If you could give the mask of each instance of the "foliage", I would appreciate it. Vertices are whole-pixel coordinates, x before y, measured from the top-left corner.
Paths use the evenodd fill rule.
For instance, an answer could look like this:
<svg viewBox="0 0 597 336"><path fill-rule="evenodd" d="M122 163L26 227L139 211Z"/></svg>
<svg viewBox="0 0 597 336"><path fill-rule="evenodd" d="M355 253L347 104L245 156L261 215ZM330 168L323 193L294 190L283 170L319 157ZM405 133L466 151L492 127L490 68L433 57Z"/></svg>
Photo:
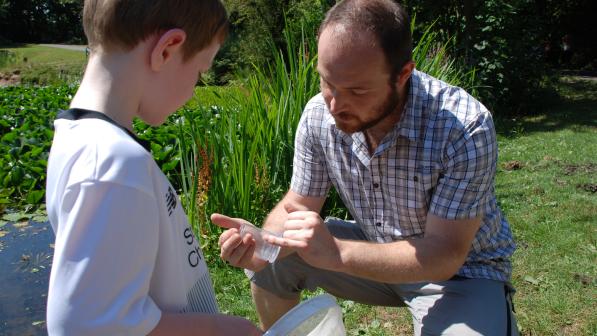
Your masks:
<svg viewBox="0 0 597 336"><path fill-rule="evenodd" d="M78 0L2 0L0 3L0 41L5 40L21 43L80 43L84 40L84 36L80 18L82 9L83 2Z"/></svg>
<svg viewBox="0 0 597 336"><path fill-rule="evenodd" d="M71 86L35 88L29 87L8 87L0 89L0 159L0 202L9 203L16 206L22 203L36 205L43 201L45 186L45 174L49 149L53 134L52 129L52 121L58 110L66 108L75 89Z"/></svg>
<svg viewBox="0 0 597 336"><path fill-rule="evenodd" d="M559 53L560 38L568 33L572 33L577 45L577 59L595 59L596 48L587 46L594 38L596 29L587 13L594 13L595 2L587 0L547 1L518 0L510 1L501 0L479 1L466 0L446 2L440 7L435 0L405 0L404 4L423 26L427 26L430 22L436 22L435 27L441 39L453 43L455 52L453 56L466 64L466 68L475 70L479 85L478 89L482 100L495 114L506 115L524 114L545 106L542 88L546 82L551 80L550 66L557 65L559 56L555 55L556 60L548 64L547 54L544 48L549 41L553 52Z"/></svg>
<svg viewBox="0 0 597 336"><path fill-rule="evenodd" d="M0 69L3 69L15 63L16 61L16 55L13 51L2 49L0 49Z"/></svg>
<svg viewBox="0 0 597 336"><path fill-rule="evenodd" d="M413 59L416 64L416 68L436 78L438 78L452 85L462 87L470 93L475 95L477 90L475 72L474 70L467 72L456 63L456 59L450 57L450 53L451 41L441 44L438 34L434 29L434 23L424 29L423 33L415 44L413 51ZM416 28L415 20L412 20L411 29L414 32Z"/></svg>
<svg viewBox="0 0 597 336"><path fill-rule="evenodd" d="M247 80L246 87L220 94L218 90L210 91L214 100L205 105L199 97L183 110L183 116L176 121L180 124L180 150L183 163L185 206L192 223L203 239L206 245L219 235L219 230L212 225L208 216L215 211L242 218L259 224L286 190L290 179L294 134L302 108L309 98L318 92L319 83L314 64L314 54L309 55L306 49L314 43L303 39L298 43L293 40L291 34L286 34L289 60L285 61L282 51L273 50L276 62L263 69L256 68Z"/></svg>
<svg viewBox="0 0 597 336"><path fill-rule="evenodd" d="M509 115L522 114L544 105L543 85L552 80L550 70L553 66L587 70L597 70L597 48L593 41L597 31L591 16L597 9L597 2L589 0L548 0L539 2L531 0L493 0L483 1L463 0L438 3L431 0L405 0L401 1L412 15L418 18L419 32L434 22L438 38L449 44L458 67L462 67L464 74L473 70L478 81L477 89L483 103L497 114ZM231 33L207 77L208 83L221 85L236 80L239 70L249 74L255 65L261 67L274 60L270 49L286 50L284 32L287 26L296 40L301 37L299 26L303 25L306 36L314 35L324 13L336 2L332 0L223 0L230 14ZM0 45L7 40L19 42L85 42L80 21L81 1L73 0L0 0ZM571 38L572 52L570 61L562 57L562 38L567 35Z"/></svg>
<svg viewBox="0 0 597 336"><path fill-rule="evenodd" d="M77 85L66 85L62 84L42 87L22 86L16 86L0 88L0 204L10 204L12 210L25 207L29 208L37 206L43 202L46 178L47 161L53 135L53 122L59 110L68 108L71 99L77 89ZM158 164L176 187L181 188L175 183L181 179L177 145L177 135L176 128L168 127L153 128L138 120L134 120L134 126L139 138L152 141L152 153Z"/></svg>
<svg viewBox="0 0 597 336"><path fill-rule="evenodd" d="M223 83L234 78L236 73L244 71L250 73L254 66L260 67L274 61L274 54L270 50L288 50L285 35L290 34L293 41L299 41L302 34L310 38L315 35L319 24L327 10L333 5L333 1L319 0L255 0L251 1L235 0L223 0L230 14L231 28L231 33L214 64L215 79L216 83Z"/></svg>
<svg viewBox="0 0 597 336"><path fill-rule="evenodd" d="M534 3L532 15L540 15L540 28L544 51L544 55L550 65L583 70L597 70L597 46L594 41L597 31L597 26L592 23L594 15L597 11L597 2L590 0L549 0ZM563 39L567 34L570 38L570 40L573 56L568 62L562 57L562 45Z"/></svg>

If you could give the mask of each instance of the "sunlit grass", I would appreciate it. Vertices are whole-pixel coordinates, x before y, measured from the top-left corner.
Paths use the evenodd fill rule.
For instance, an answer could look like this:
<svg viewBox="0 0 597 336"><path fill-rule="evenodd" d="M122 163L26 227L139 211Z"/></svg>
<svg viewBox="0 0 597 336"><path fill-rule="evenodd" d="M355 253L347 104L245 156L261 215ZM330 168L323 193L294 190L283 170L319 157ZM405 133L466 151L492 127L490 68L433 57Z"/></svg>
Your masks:
<svg viewBox="0 0 597 336"><path fill-rule="evenodd" d="M35 84L42 85L62 83L72 83L80 80L86 63L86 56L84 52L36 45L27 44L25 45L6 47L0 47L0 50L4 50L4 54L10 54L9 60L0 62L0 72L5 73L13 73L18 72L21 78L21 83L26 84Z"/></svg>

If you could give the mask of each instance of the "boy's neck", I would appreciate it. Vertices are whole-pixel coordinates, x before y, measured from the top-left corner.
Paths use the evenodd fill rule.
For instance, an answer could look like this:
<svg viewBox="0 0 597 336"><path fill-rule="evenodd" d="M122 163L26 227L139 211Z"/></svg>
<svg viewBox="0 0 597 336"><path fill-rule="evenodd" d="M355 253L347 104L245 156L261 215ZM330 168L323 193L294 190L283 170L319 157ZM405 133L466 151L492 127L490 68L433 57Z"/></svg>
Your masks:
<svg viewBox="0 0 597 336"><path fill-rule="evenodd" d="M80 86L69 107L93 110L105 114L120 125L132 131L132 122L139 109L141 94L143 87L144 61L141 53L135 50L129 52L113 53L108 54L100 52L91 55Z"/></svg>

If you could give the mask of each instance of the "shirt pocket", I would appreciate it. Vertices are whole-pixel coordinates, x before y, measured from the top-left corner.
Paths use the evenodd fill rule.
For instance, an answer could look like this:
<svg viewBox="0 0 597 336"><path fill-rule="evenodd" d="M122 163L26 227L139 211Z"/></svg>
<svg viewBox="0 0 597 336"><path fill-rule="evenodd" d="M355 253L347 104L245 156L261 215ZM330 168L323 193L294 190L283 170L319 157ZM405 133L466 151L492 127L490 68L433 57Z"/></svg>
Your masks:
<svg viewBox="0 0 597 336"><path fill-rule="evenodd" d="M399 226L403 237L420 234L424 232L425 223L429 207L432 185L432 176L429 174L425 174L415 171L397 171L395 181L388 181L390 199L388 204L392 212L394 220L398 219Z"/></svg>

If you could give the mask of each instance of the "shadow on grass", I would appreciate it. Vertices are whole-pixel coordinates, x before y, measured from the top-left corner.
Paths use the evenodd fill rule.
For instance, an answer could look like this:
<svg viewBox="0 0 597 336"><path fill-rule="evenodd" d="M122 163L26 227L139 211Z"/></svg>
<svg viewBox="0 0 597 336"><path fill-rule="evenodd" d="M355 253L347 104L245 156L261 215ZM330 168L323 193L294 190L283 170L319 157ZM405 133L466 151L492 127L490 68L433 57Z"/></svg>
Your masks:
<svg viewBox="0 0 597 336"><path fill-rule="evenodd" d="M526 116L514 117L510 116L508 117L496 116L496 130L498 134L510 137L516 137L522 135L537 132L547 132L556 131L568 128L578 129L579 128L597 128L597 77L577 76L566 76L561 78L557 83L556 90L550 93L543 95L541 99L545 99L540 103L544 107L541 112L535 113L530 113Z"/></svg>

